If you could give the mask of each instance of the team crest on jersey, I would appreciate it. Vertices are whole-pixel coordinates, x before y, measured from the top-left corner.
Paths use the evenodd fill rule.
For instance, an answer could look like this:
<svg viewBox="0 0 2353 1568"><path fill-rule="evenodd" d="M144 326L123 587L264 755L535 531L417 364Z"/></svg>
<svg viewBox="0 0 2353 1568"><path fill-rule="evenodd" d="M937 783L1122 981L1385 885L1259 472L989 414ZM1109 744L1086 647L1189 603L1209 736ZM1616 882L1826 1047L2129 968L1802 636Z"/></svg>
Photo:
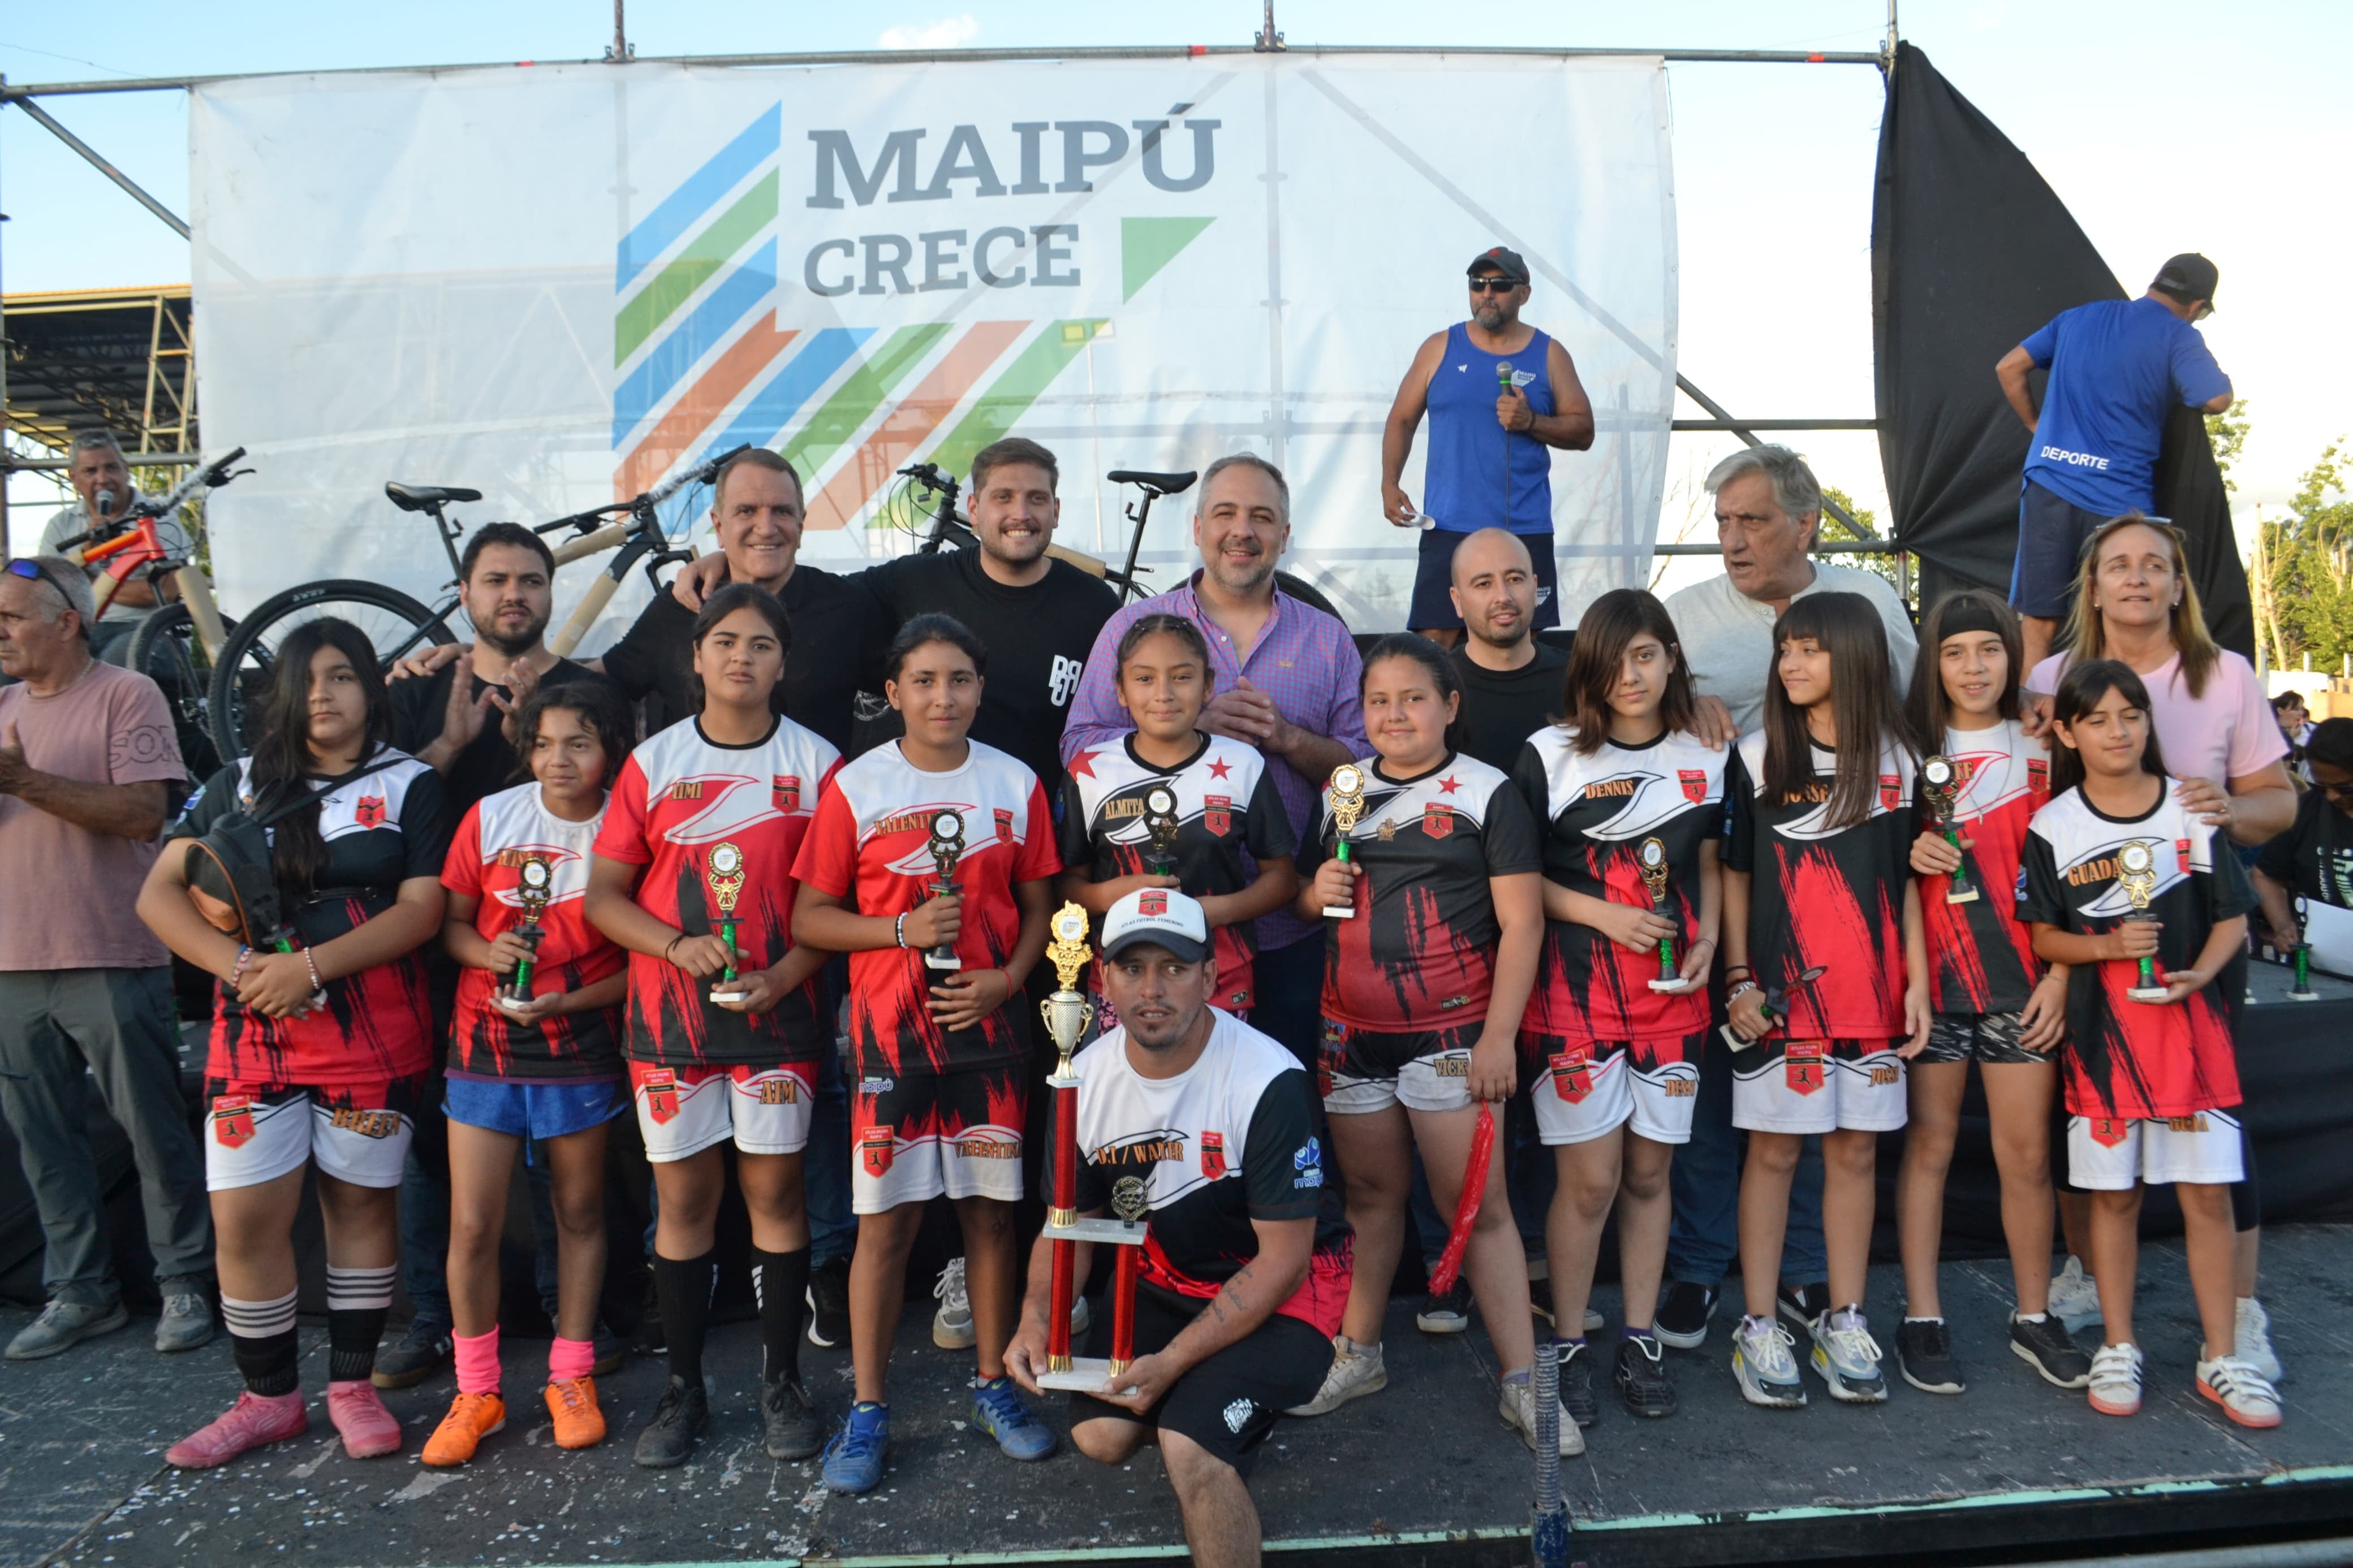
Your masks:
<svg viewBox="0 0 2353 1568"><path fill-rule="evenodd" d="M387 817L386 797L381 795L361 796L354 806L354 821L362 829L375 829L384 826Z"/></svg>
<svg viewBox="0 0 2353 1568"><path fill-rule="evenodd" d="M2125 1119L2107 1117L2094 1117L2089 1119L2088 1131L2093 1141L2106 1148L2116 1148L2125 1142L2128 1134L2130 1123Z"/></svg>
<svg viewBox="0 0 2353 1568"><path fill-rule="evenodd" d="M1899 804L1901 793L1901 780L1897 774L1881 774L1879 778L1879 791L1881 803L1883 809L1894 810Z"/></svg>
<svg viewBox="0 0 2353 1568"><path fill-rule="evenodd" d="M255 1137L255 1127L249 1096L224 1096L215 1099L212 1114L215 1139L221 1147L233 1151L240 1148Z"/></svg>
<svg viewBox="0 0 2353 1568"><path fill-rule="evenodd" d="M678 1116L680 1108L675 1073L669 1069L656 1069L647 1072L640 1087L645 1099L648 1113L658 1126L666 1125Z"/></svg>
<svg viewBox="0 0 2353 1568"><path fill-rule="evenodd" d="M1554 1088L1558 1098L1572 1104L1579 1104L1591 1094L1593 1088L1590 1067L1587 1053L1580 1048L1549 1057Z"/></svg>
<svg viewBox="0 0 2353 1568"><path fill-rule="evenodd" d="M994 816L997 840L1001 844L1009 846L1013 841L1013 812L1005 808L994 808Z"/></svg>
<svg viewBox="0 0 2353 1568"><path fill-rule="evenodd" d="M2030 794L2039 797L2047 797L2050 792L2047 760L2030 758L2026 763Z"/></svg>
<svg viewBox="0 0 2353 1568"><path fill-rule="evenodd" d="M777 809L787 814L797 813L800 802L801 782L798 775L772 775L772 790L774 802Z"/></svg>
<svg viewBox="0 0 2353 1568"><path fill-rule="evenodd" d="M1211 835L1221 837L1229 832L1231 825L1231 797L1224 795L1204 795L1204 826Z"/></svg>
<svg viewBox="0 0 2353 1568"><path fill-rule="evenodd" d="M1707 789L1707 778L1704 770L1679 770L1678 774L1683 796L1693 804L1704 804Z"/></svg>
<svg viewBox="0 0 2353 1568"><path fill-rule="evenodd" d="M1785 1079L1788 1089L1802 1096L1810 1095L1823 1089L1825 1081L1823 1073L1827 1042L1820 1040L1790 1040L1785 1047Z"/></svg>
<svg viewBox="0 0 2353 1568"><path fill-rule="evenodd" d="M1145 889L1138 894L1137 913L1146 917L1164 916L1169 911L1166 889Z"/></svg>
<svg viewBox="0 0 2353 1568"><path fill-rule="evenodd" d="M869 1175L879 1178L888 1173L894 1155L893 1127L887 1125L873 1125L864 1130L860 1136L861 1166Z"/></svg>
<svg viewBox="0 0 2353 1568"><path fill-rule="evenodd" d="M1436 803L1425 806L1422 821L1422 829L1427 837L1441 839L1450 837L1455 825L1455 815L1452 807Z"/></svg>
<svg viewBox="0 0 2353 1568"><path fill-rule="evenodd" d="M1201 1173L1205 1180L1218 1180L1227 1173L1227 1164L1221 1131L1204 1130L1201 1134L1199 1160Z"/></svg>
<svg viewBox="0 0 2353 1568"><path fill-rule="evenodd" d="M2176 838L2174 845L2177 855L2178 871L2186 876L2191 872L2190 846L2190 839L2185 837Z"/></svg>

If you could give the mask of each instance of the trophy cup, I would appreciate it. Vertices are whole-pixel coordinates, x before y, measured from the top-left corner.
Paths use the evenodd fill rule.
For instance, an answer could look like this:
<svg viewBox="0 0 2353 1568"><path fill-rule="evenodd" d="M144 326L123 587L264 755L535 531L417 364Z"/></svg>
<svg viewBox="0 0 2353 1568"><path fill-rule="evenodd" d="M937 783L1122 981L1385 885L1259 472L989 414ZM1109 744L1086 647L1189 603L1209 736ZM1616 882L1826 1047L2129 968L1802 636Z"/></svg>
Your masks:
<svg viewBox="0 0 2353 1568"><path fill-rule="evenodd" d="M1669 872L1667 850L1662 839L1652 836L1642 840L1637 850L1638 868L1654 911L1666 919L1665 899ZM1660 974L1648 983L1652 991L1676 991L1683 988L1675 956L1673 939L1662 936L1658 946Z"/></svg>
<svg viewBox="0 0 2353 1568"><path fill-rule="evenodd" d="M517 900L522 910L522 921L515 934L534 951L544 933L541 922L552 896L553 867L543 855L528 855L519 867ZM529 952L517 963L511 984L494 991L493 1001L504 1010L518 1011L527 1009L532 1000L532 981L535 959Z"/></svg>
<svg viewBox="0 0 2353 1568"><path fill-rule="evenodd" d="M2145 841L2127 841L2117 853L2117 883L2124 889L2134 911L2126 917L2127 921L2147 921L2152 918L2147 911L2157 879L2154 847ZM2159 983L2153 955L2144 954L2138 958L2137 984L2127 990L2127 996L2135 1001L2160 1003L2167 999L2168 988Z"/></svg>
<svg viewBox="0 0 2353 1568"><path fill-rule="evenodd" d="M1174 847L1179 826L1176 795L1166 784L1156 784L1144 796L1144 817L1150 846L1143 860L1147 874L1165 877L1176 875L1177 858Z"/></svg>
<svg viewBox="0 0 2353 1568"><path fill-rule="evenodd" d="M1335 828L1336 858L1344 863L1351 860L1349 838L1364 810L1364 771L1355 763L1344 763L1333 771L1329 783L1332 814ZM1354 907L1325 906L1323 912L1329 918L1353 918Z"/></svg>
<svg viewBox="0 0 2353 1568"><path fill-rule="evenodd" d="M706 861L706 883L717 918L718 934L730 950L731 957L718 984L710 994L712 1002L740 1002L746 994L735 984L739 978L731 958L735 951L738 924L734 911L745 878L744 858L739 847L733 842L722 842L712 848Z"/></svg>
<svg viewBox="0 0 2353 1568"><path fill-rule="evenodd" d="M1958 853L1961 849L1953 822L1953 811L1961 789L1960 771L1950 758L1933 754L1923 761L1921 771L1921 792L1947 843ZM1951 875L1945 900L1950 905L1978 901L1980 894L1968 879L1966 859Z"/></svg>
<svg viewBox="0 0 2353 1568"><path fill-rule="evenodd" d="M948 896L958 891L954 874L966 840L964 816L952 806L936 812L930 824L928 851L935 864L936 875L928 890L932 897ZM942 942L924 952L924 963L929 968L943 971L961 970L962 964L952 942Z"/></svg>

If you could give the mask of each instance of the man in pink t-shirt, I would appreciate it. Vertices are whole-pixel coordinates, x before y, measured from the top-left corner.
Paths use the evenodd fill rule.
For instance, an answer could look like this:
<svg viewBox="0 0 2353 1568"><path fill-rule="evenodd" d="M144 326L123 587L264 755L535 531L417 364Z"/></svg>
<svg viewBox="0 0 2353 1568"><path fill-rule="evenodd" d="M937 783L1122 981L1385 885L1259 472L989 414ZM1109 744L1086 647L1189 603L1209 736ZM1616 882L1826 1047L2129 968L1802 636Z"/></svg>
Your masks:
<svg viewBox="0 0 2353 1568"><path fill-rule="evenodd" d="M163 694L149 678L96 661L88 646L93 599L81 573L59 557L11 559L0 572L0 670L18 683L0 689L0 865L7 868L11 896L0 899L0 1106L15 1132L45 1230L47 1310L6 1346L8 1361L49 1357L128 1321L111 1265L101 1186L85 1128L84 1066L132 1146L164 1310L155 1339L158 1351L191 1350L213 1337L205 1281L212 1268L212 1232L203 1165L179 1089L174 1013L165 950L134 911L184 767Z"/></svg>

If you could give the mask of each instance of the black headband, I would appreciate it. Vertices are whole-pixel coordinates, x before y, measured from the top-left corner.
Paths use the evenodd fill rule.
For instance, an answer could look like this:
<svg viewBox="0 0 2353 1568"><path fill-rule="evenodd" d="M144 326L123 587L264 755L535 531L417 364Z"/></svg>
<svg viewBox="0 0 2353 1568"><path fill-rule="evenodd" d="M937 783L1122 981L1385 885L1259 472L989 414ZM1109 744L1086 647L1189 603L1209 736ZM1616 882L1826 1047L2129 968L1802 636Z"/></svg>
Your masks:
<svg viewBox="0 0 2353 1568"><path fill-rule="evenodd" d="M1991 605L1979 599L1968 598L1946 606L1941 610L1938 623L1939 639L1971 633L1988 633L2006 637L2009 630L2002 618Z"/></svg>

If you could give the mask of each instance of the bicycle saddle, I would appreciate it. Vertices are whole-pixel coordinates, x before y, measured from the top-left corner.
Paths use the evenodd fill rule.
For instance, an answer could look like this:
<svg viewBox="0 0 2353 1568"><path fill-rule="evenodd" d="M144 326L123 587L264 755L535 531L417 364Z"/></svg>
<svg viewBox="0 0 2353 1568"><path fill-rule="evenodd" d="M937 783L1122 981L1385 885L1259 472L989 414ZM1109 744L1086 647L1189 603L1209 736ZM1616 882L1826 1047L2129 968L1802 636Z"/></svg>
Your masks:
<svg viewBox="0 0 2353 1568"><path fill-rule="evenodd" d="M1194 484L1198 477L1197 470L1176 473L1127 470L1113 470L1105 475L1109 481L1117 484L1132 483L1141 485L1165 496L1184 492Z"/></svg>
<svg viewBox="0 0 2353 1568"><path fill-rule="evenodd" d="M474 502L481 500L481 492L473 489L409 485L389 480L385 487L386 497L400 510L413 512L427 510L434 506L448 502Z"/></svg>

